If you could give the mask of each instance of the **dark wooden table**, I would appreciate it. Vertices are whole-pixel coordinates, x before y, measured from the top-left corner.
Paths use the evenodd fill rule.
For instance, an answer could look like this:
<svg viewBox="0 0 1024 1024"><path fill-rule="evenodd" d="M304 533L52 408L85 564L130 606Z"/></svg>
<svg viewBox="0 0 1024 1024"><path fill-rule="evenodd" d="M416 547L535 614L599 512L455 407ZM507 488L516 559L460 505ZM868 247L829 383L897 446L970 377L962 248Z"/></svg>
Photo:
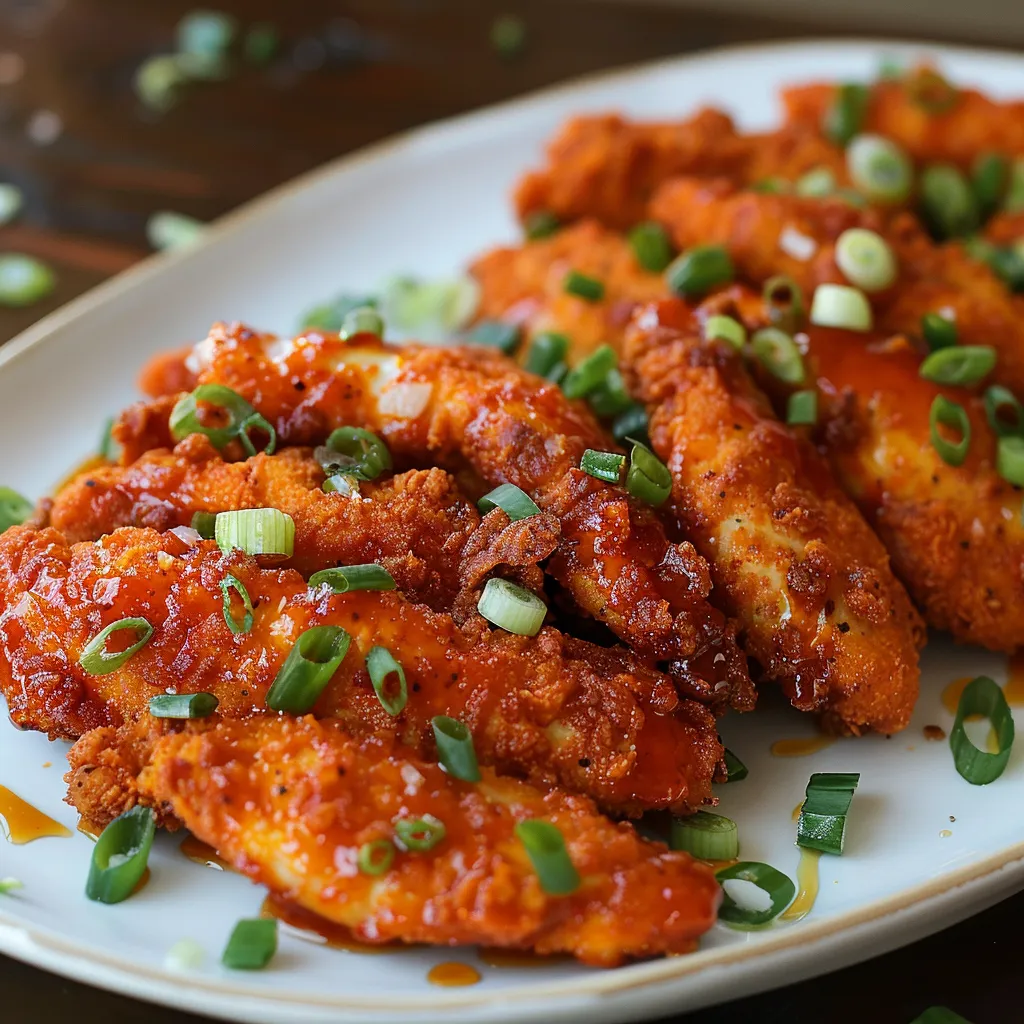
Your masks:
<svg viewBox="0 0 1024 1024"><path fill-rule="evenodd" d="M733 42L823 34L823 26L628 4L533 0L307 0L285 4L270 0L216 0L244 24L273 23L281 41L277 55L262 67L240 66L225 80L192 86L167 112L155 113L139 101L131 82L144 59L172 49L175 23L191 6L183 0L0 0L0 180L20 185L27 201L21 218L0 229L0 251L26 252L47 261L59 275L52 296L25 310L0 310L0 339L7 339L45 313L147 255L146 224L151 212L171 209L206 221L323 161L400 130L591 71ZM1024 894L913 947L808 983L684 1017L688 1024L723 1024L728 1021L906 1024L931 1004L946 1004L977 1024L1024 1019L1017 914L1024 916ZM71 983L0 957L0 1017L8 1024L144 1022L148 1024L185 1024L198 1019ZM496 17L517 14L527 29L524 49L514 57L499 57L488 40Z"/></svg>

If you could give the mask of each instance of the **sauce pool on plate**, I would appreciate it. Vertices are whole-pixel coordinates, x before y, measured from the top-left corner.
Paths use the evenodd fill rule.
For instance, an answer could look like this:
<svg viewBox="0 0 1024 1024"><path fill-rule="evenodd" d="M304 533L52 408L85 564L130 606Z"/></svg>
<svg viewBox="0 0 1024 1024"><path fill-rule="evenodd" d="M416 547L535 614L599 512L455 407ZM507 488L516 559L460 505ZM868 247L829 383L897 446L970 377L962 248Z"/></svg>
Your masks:
<svg viewBox="0 0 1024 1024"><path fill-rule="evenodd" d="M0 816L6 823L6 830L8 841L18 845L28 843L41 838L52 837L70 837L73 833L62 824L33 806L6 787L0 785Z"/></svg>

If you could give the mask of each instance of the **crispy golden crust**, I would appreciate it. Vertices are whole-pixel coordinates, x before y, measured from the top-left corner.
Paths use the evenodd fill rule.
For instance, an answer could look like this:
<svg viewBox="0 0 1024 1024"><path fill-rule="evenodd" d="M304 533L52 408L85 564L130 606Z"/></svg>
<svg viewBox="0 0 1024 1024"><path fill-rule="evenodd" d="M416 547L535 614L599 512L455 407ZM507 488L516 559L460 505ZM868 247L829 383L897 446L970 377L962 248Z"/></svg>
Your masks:
<svg viewBox="0 0 1024 1024"><path fill-rule="evenodd" d="M0 685L16 724L72 739L95 727L135 720L147 710L149 699L168 688L179 693L210 692L218 697L220 713L233 718L266 713L266 694L300 632L324 623L345 628L352 640L347 656L314 707L318 716L340 718L354 731L397 736L429 757L435 753L431 718L444 713L463 720L472 731L480 761L544 785L556 784L591 794L612 810L633 814L654 806L690 810L711 799L710 783L722 755L713 718L700 704L680 700L669 678L643 665L627 651L599 649L546 627L533 639L491 629L477 616L462 630L450 617L409 602L396 592L330 593L325 587L312 591L294 571L261 569L255 560L236 551L225 555L209 540L190 547L173 535L125 528L95 542L69 546L56 531L15 528L0 537L0 637L6 657L0 662ZM78 663L84 646L108 623L142 615L154 628L152 639L123 666L105 675L88 675ZM409 698L404 713L391 718L376 698L363 660L372 646L385 646L404 667ZM229 573L245 585L255 611L250 632L233 634L225 621L221 583Z"/></svg>
<svg viewBox="0 0 1024 1024"><path fill-rule="evenodd" d="M169 805L188 828L248 876L371 943L480 944L572 954L590 964L612 966L627 958L686 951L715 920L720 891L711 869L598 815L589 800L556 792L545 794L520 781L498 777L485 767L480 784L461 783L410 751L378 738L355 740L335 724L304 718L193 727L159 741L139 784L148 800ZM582 883L572 895L546 895L513 828L526 819L544 819L559 828ZM427 815L443 823L446 836L429 851L397 850L391 867L378 877L359 872L356 859L363 843L396 838L394 822Z"/></svg>
<svg viewBox="0 0 1024 1024"><path fill-rule="evenodd" d="M669 300L640 312L626 338L625 355L633 391L649 407L651 444L673 472L672 513L710 563L715 589L741 624L744 649L759 663L766 677L778 681L797 708L824 712L829 725L855 733L870 729L891 733L908 725L918 689L917 651L923 640L923 628L901 584L892 576L886 552L808 441L778 422L768 402L746 372L738 353L726 343L702 341L700 324L684 303Z"/></svg>

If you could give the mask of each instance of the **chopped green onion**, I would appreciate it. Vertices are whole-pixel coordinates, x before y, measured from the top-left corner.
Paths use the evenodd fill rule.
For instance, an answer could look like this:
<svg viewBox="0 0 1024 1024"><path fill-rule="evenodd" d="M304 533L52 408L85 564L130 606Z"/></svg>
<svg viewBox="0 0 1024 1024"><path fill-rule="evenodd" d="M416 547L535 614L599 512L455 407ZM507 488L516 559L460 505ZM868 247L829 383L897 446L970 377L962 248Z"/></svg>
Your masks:
<svg viewBox="0 0 1024 1024"><path fill-rule="evenodd" d="M910 1024L972 1024L955 1012L945 1007L934 1006L927 1009Z"/></svg>
<svg viewBox="0 0 1024 1024"><path fill-rule="evenodd" d="M387 324L407 333L415 332L419 340L447 340L462 330L473 320L479 307L481 292L479 283L473 277L463 276L431 281L423 281L405 276L398 276L385 283L382 289L380 311Z"/></svg>
<svg viewBox="0 0 1024 1024"><path fill-rule="evenodd" d="M1019 241L1016 246L1006 247L992 247L984 258L992 270L1012 292L1019 292L1024 291L1024 252Z"/></svg>
<svg viewBox="0 0 1024 1024"><path fill-rule="evenodd" d="M363 306L349 311L344 315L339 333L342 340L349 340L362 335L369 335L378 338L382 338L385 330L385 324L383 318L373 307Z"/></svg>
<svg viewBox="0 0 1024 1024"><path fill-rule="evenodd" d="M0 224L6 224L12 221L20 211L23 205L24 199L21 189L12 184L2 183L0 187Z"/></svg>
<svg viewBox="0 0 1024 1024"><path fill-rule="evenodd" d="M415 819L401 818L394 822L395 832L399 840L406 849L415 852L426 852L438 845L446 836L446 828L442 822L432 815L427 814Z"/></svg>
<svg viewBox="0 0 1024 1024"><path fill-rule="evenodd" d="M327 478L322 486L323 493L338 493L347 497L360 494L358 480L354 477L341 474L336 474Z"/></svg>
<svg viewBox="0 0 1024 1024"><path fill-rule="evenodd" d="M619 370L613 367L601 382L587 393L586 399L591 408L597 416L607 419L618 415L632 406L633 402L625 386L624 380Z"/></svg>
<svg viewBox="0 0 1024 1024"><path fill-rule="evenodd" d="M343 628L327 625L311 627L300 634L275 678L267 695L267 705L271 710L302 715L312 708L343 661L350 645L350 636Z"/></svg>
<svg viewBox="0 0 1024 1024"><path fill-rule="evenodd" d="M480 773L472 736L467 726L462 722L447 716L435 716L432 720L432 726L437 746L439 761L449 775L464 781L474 783L480 781Z"/></svg>
<svg viewBox="0 0 1024 1024"><path fill-rule="evenodd" d="M154 627L143 617L131 617L122 619L108 625L89 641L82 652L79 662L84 671L91 675L104 675L116 671L148 643L154 632ZM115 633L127 630L134 632L138 638L134 643L123 651L112 653L107 651L106 646L109 637Z"/></svg>
<svg viewBox="0 0 1024 1024"><path fill-rule="evenodd" d="M381 705L391 717L398 716L405 708L408 698L407 681L403 667L394 657L388 649L380 646L373 646L366 655L365 663L374 690ZM390 684L392 675L397 680L397 685Z"/></svg>
<svg viewBox="0 0 1024 1024"><path fill-rule="evenodd" d="M108 824L99 837L93 849L85 893L88 899L108 904L120 903L131 895L144 875L155 832L155 820L151 807L137 805Z"/></svg>
<svg viewBox="0 0 1024 1024"><path fill-rule="evenodd" d="M11 527L25 522L33 513L33 506L31 502L13 489L5 486L0 486L0 533L4 532Z"/></svg>
<svg viewBox="0 0 1024 1024"><path fill-rule="evenodd" d="M319 571L310 576L308 583L311 589L315 589L326 584L334 593L341 594L353 591L380 591L396 589L396 581L386 569L379 565L371 563L331 568Z"/></svg>
<svg viewBox="0 0 1024 1024"><path fill-rule="evenodd" d="M490 578L486 583L477 607L482 617L501 628L518 635L533 636L539 632L547 613L547 607L536 594L504 579Z"/></svg>
<svg viewBox="0 0 1024 1024"><path fill-rule="evenodd" d="M207 10L194 10L183 17L178 23L176 31L177 37L177 47L179 52L209 56L220 56L227 50L235 36L237 28L237 22L235 18L221 11Z"/></svg>
<svg viewBox="0 0 1024 1024"><path fill-rule="evenodd" d="M998 439L996 468L999 476L1011 484L1018 487L1024 486L1024 437L1016 436L1005 436Z"/></svg>
<svg viewBox="0 0 1024 1024"><path fill-rule="evenodd" d="M581 458L580 469L591 476L609 483L616 484L621 482L622 472L626 462L626 456L616 453L599 451L587 449Z"/></svg>
<svg viewBox="0 0 1024 1024"><path fill-rule="evenodd" d="M851 284L867 292L884 290L895 282L897 275L897 266L894 254L887 242L875 232L860 228L852 228L843 232L836 241L835 258L837 266Z"/></svg>
<svg viewBox="0 0 1024 1024"><path fill-rule="evenodd" d="M797 845L835 855L841 855L844 847L847 814L860 778L859 773L813 773L809 780L799 818L797 830Z"/></svg>
<svg viewBox="0 0 1024 1024"><path fill-rule="evenodd" d="M866 115L870 92L868 88L860 84L847 83L837 86L832 103L824 116L822 128L827 138L837 145L845 147L860 130Z"/></svg>
<svg viewBox="0 0 1024 1024"><path fill-rule="evenodd" d="M133 83L134 92L145 107L158 113L166 112L176 103L182 88L190 80L178 54L162 54L148 58L142 62L135 72Z"/></svg>
<svg viewBox="0 0 1024 1024"><path fill-rule="evenodd" d="M714 315L707 318L704 325L704 338L709 341L714 340L723 340L729 343L735 349L740 350L745 346L747 339L747 333L744 325L732 317L724 315Z"/></svg>
<svg viewBox="0 0 1024 1024"><path fill-rule="evenodd" d="M1010 170L1010 177L1005 199L1003 203L1003 210L1008 213L1016 213L1024 211L1024 157L1018 157L1014 161Z"/></svg>
<svg viewBox="0 0 1024 1024"><path fill-rule="evenodd" d="M569 349L570 342L566 335L555 332L543 332L536 335L530 345L524 363L524 368L529 372L546 377L560 363L564 362Z"/></svg>
<svg viewBox="0 0 1024 1024"><path fill-rule="evenodd" d="M629 242L637 261L644 269L653 273L662 273L673 259L672 245L666 232L657 222L643 222L632 229L629 235Z"/></svg>
<svg viewBox="0 0 1024 1024"><path fill-rule="evenodd" d="M971 426L969 418L963 406L949 400L942 395L937 395L933 401L930 411L930 438L933 446L943 460L949 465L960 466L965 460L969 449L971 437ZM954 429L960 436L960 440L953 442L948 440L939 433L939 425Z"/></svg>
<svg viewBox="0 0 1024 1024"><path fill-rule="evenodd" d="M217 513L205 512L200 511L193 514L191 521L191 528L199 534L201 538L208 540L214 539L215 535L215 526Z"/></svg>
<svg viewBox="0 0 1024 1024"><path fill-rule="evenodd" d="M979 221L976 201L966 179L959 169L950 164L934 164L925 168L920 179L920 195L923 216L933 234L940 239L944 239L966 235L977 228Z"/></svg>
<svg viewBox="0 0 1024 1024"><path fill-rule="evenodd" d="M220 584L223 601L223 615L227 626L233 634L247 634L252 628L254 621L253 606L245 585L235 575L227 574ZM231 600L231 593L233 589L242 600L244 612L241 621L233 614Z"/></svg>
<svg viewBox="0 0 1024 1024"><path fill-rule="evenodd" d="M806 311L802 289L793 278L785 275L777 275L768 279L763 288L762 296L771 325L791 336L802 327Z"/></svg>
<svg viewBox="0 0 1024 1024"><path fill-rule="evenodd" d="M833 171L826 167L818 167L807 172L797 179L794 185L794 192L800 196L814 198L821 198L829 196L835 191L837 183Z"/></svg>
<svg viewBox="0 0 1024 1024"><path fill-rule="evenodd" d="M912 102L930 114L939 114L947 112L956 104L959 98L959 92L945 78L932 68L922 67L915 70L906 80L906 88Z"/></svg>
<svg viewBox="0 0 1024 1024"><path fill-rule="evenodd" d="M113 430L115 421L113 417L109 417L105 422L98 451L99 456L106 461L111 462L115 462L120 456L121 449L120 446L113 436Z"/></svg>
<svg viewBox="0 0 1024 1024"><path fill-rule="evenodd" d="M357 855L357 865L361 873L372 876L379 876L387 872L393 863L396 852L394 845L390 839L382 838L371 842L364 843L360 848Z"/></svg>
<svg viewBox="0 0 1024 1024"><path fill-rule="evenodd" d="M516 824L515 833L526 851L543 890L550 895L569 895L580 887L580 877L570 857L561 831L551 822L538 819L527 819Z"/></svg>
<svg viewBox="0 0 1024 1024"><path fill-rule="evenodd" d="M169 426L172 436L177 442L194 433L205 434L216 448L221 449L237 437L249 456L256 456L256 449L249 435L250 430L257 429L267 434L268 440L263 452L268 455L273 453L276 447L276 432L272 424L259 414L249 402L236 392L226 386L215 384L203 384L177 402L170 415ZM226 415L229 422L224 426L208 427L201 423L198 415L199 401L216 408L221 416Z"/></svg>
<svg viewBox="0 0 1024 1024"><path fill-rule="evenodd" d="M0 878L0 895L6 895L18 890L24 888L23 882L13 877Z"/></svg>
<svg viewBox="0 0 1024 1024"><path fill-rule="evenodd" d="M996 350L990 346L970 346L959 345L940 349L929 354L920 365L919 374L923 379L940 384L965 386L977 383L990 373L995 366L997 358Z"/></svg>
<svg viewBox="0 0 1024 1024"><path fill-rule="evenodd" d="M568 294L574 295L591 302L597 302L603 299L605 291L604 284L599 280L572 269L566 276L563 283L563 290Z"/></svg>
<svg viewBox="0 0 1024 1024"><path fill-rule="evenodd" d="M958 340L958 333L955 321L935 312L928 312L922 317L921 324L923 336L931 352L956 345Z"/></svg>
<svg viewBox="0 0 1024 1024"><path fill-rule="evenodd" d="M602 383L616 366L616 356L614 351L608 344L600 346L567 374L562 383L562 390L568 398L582 398Z"/></svg>
<svg viewBox="0 0 1024 1024"><path fill-rule="evenodd" d="M817 421L817 392L813 390L802 390L793 393L788 397L786 424L793 426L815 425Z"/></svg>
<svg viewBox="0 0 1024 1024"><path fill-rule="evenodd" d="M207 717L215 711L219 703L218 699L213 693L200 692L189 694L160 694L149 699L149 714L156 718L179 719L199 719Z"/></svg>
<svg viewBox="0 0 1024 1024"><path fill-rule="evenodd" d="M626 487L630 494L653 507L661 506L671 494L672 480L671 474L667 467L646 445L634 440L631 448L629 467L626 479Z"/></svg>
<svg viewBox="0 0 1024 1024"><path fill-rule="evenodd" d="M979 211L983 219L987 219L1000 205L1006 192L1010 176L1010 163L1002 154L990 152L979 154L972 167L971 185Z"/></svg>
<svg viewBox="0 0 1024 1024"><path fill-rule="evenodd" d="M544 375L547 380L560 386L569 372L569 368L566 362L559 361Z"/></svg>
<svg viewBox="0 0 1024 1024"><path fill-rule="evenodd" d="M332 302L314 308L308 311L303 318L301 325L302 330L313 329L332 332L338 332L342 330L345 319L348 314L363 307L376 307L377 299L371 296L350 296L342 295Z"/></svg>
<svg viewBox="0 0 1024 1024"><path fill-rule="evenodd" d="M291 516L273 508L261 508L220 512L215 519L215 539L223 551L238 549L250 555L275 555L290 557L294 551L295 524Z"/></svg>
<svg viewBox="0 0 1024 1024"><path fill-rule="evenodd" d="M257 65L265 64L272 59L277 51L279 43L278 35L273 26L267 23L258 23L251 26L246 33L243 43L243 51L246 58L250 63Z"/></svg>
<svg viewBox="0 0 1024 1024"><path fill-rule="evenodd" d="M984 392L984 406L989 425L999 437L1014 436L1024 436L1024 408L1011 391L999 385L992 385Z"/></svg>
<svg viewBox="0 0 1024 1024"><path fill-rule="evenodd" d="M903 202L910 194L913 183L913 165L905 151L893 141L885 137L873 134L862 134L853 139L846 153L847 169L851 180L858 191L872 201L886 203Z"/></svg>
<svg viewBox="0 0 1024 1024"><path fill-rule="evenodd" d="M49 295L56 287L56 277L50 268L32 256L15 253L0 254L0 306L21 307L30 305Z"/></svg>
<svg viewBox="0 0 1024 1024"><path fill-rule="evenodd" d="M235 970L259 970L265 967L275 955L277 948L277 921L273 918L259 918L257 919L243 919L237 922L230 936L221 958L223 965Z"/></svg>
<svg viewBox="0 0 1024 1024"><path fill-rule="evenodd" d="M481 513L486 514L495 508L499 508L506 513L510 521L517 521L540 514L540 509L527 493L517 486L510 484L502 484L486 494L476 504Z"/></svg>
<svg viewBox="0 0 1024 1024"><path fill-rule="evenodd" d="M205 230L205 225L197 219L171 211L158 211L149 217L146 227L147 238L152 248L158 251L164 251L182 249L195 244L201 237Z"/></svg>
<svg viewBox="0 0 1024 1024"><path fill-rule="evenodd" d="M713 245L704 245L692 248L675 259L666 269L666 283L673 293L686 298L700 297L720 285L726 284L732 281L735 273L731 258L727 250L721 246Z"/></svg>
<svg viewBox="0 0 1024 1024"><path fill-rule="evenodd" d="M727 748L723 751L727 774L727 781L731 783L744 779L748 776L749 772L747 768L739 758Z"/></svg>
<svg viewBox="0 0 1024 1024"><path fill-rule="evenodd" d="M470 343L498 349L504 353L510 355L514 353L518 347L522 337L522 330L519 325L495 319L485 319L477 323L465 336L465 340Z"/></svg>
<svg viewBox="0 0 1024 1024"><path fill-rule="evenodd" d="M874 323L871 306L863 292L853 287L826 283L820 285L815 289L810 312L810 322L816 326L836 328L858 331L869 331Z"/></svg>
<svg viewBox="0 0 1024 1024"><path fill-rule="evenodd" d="M958 705L954 724L950 734L950 745L957 771L967 781L973 785L985 785L997 779L1006 768L1015 734L1013 717L1002 690L991 678L980 676L971 681L962 692ZM978 749L968 737L964 724L966 718L977 715L988 719L997 742L997 752L989 753Z"/></svg>
<svg viewBox="0 0 1024 1024"><path fill-rule="evenodd" d="M645 407L638 402L614 419L612 426L612 435L620 444L628 437L646 438L649 424L647 413Z"/></svg>
<svg viewBox="0 0 1024 1024"><path fill-rule="evenodd" d="M799 385L805 382L805 369L800 351L792 337L777 328L767 327L756 331L751 340L753 354L771 375L787 383Z"/></svg>
<svg viewBox="0 0 1024 1024"><path fill-rule="evenodd" d="M783 194L788 193L791 189L790 183L783 179L775 176L771 176L755 182L750 186L752 191L763 194Z"/></svg>
<svg viewBox="0 0 1024 1024"><path fill-rule="evenodd" d="M526 216L524 223L524 229L527 239L533 241L544 239L554 235L562 226L557 216L551 212L542 210L531 213Z"/></svg>
<svg viewBox="0 0 1024 1024"><path fill-rule="evenodd" d="M490 38L492 46L502 57L507 58L517 56L525 47L527 36L525 21L517 15L501 15L493 22L490 32Z"/></svg>
<svg viewBox="0 0 1024 1024"><path fill-rule="evenodd" d="M371 481L393 467L391 455L386 445L377 435L363 428L347 426L336 429L328 438L326 444L315 449L314 456L328 476L338 475L351 476L359 480Z"/></svg>
<svg viewBox="0 0 1024 1024"><path fill-rule="evenodd" d="M731 925L746 928L756 927L767 923L780 914L792 901L796 894L796 887L792 880L768 864L757 862L742 862L716 871L716 877L723 889L723 900L719 910L719 919ZM759 889L760 893L752 892L751 885ZM750 885L736 885L737 882Z"/></svg>
<svg viewBox="0 0 1024 1024"><path fill-rule="evenodd" d="M712 813L701 811L686 818L672 817L669 843L670 849L684 851L699 859L717 861L734 860L738 855L739 849L737 825L731 818Z"/></svg>

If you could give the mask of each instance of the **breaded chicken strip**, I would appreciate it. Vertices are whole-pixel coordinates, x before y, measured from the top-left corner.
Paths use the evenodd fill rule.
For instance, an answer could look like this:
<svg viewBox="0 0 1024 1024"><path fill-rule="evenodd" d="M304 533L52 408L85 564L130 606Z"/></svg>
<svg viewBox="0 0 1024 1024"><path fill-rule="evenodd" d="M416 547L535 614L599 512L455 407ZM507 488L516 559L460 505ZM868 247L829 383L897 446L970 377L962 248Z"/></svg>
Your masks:
<svg viewBox="0 0 1024 1024"><path fill-rule="evenodd" d="M700 704L680 700L671 681L621 649L603 650L545 627L532 639L492 629L478 616L462 630L449 617L411 603L396 592L331 593L325 585L313 590L293 570L265 569L239 551L223 554L212 540L189 545L173 534L125 528L94 542L70 546L58 532L13 528L0 537L0 685L15 723L66 739L143 715L152 696L166 692L215 694L221 714L233 718L265 713L268 690L301 632L325 623L343 628L352 639L348 654L313 709L317 716L339 718L354 732L396 736L428 757L435 753L431 719L441 713L460 719L471 729L480 761L543 785L558 785L590 794L615 811L634 814L651 807L694 808L710 798L710 783L721 756L713 717ZM106 674L89 675L78 661L86 645L108 623L142 616L153 628L152 638L123 665ZM378 699L363 661L374 646L386 647L404 669L408 699L403 711L393 718ZM253 608L251 629L236 634L228 627L222 583L229 575L245 586ZM236 620L244 614L240 601L229 609Z"/></svg>
<svg viewBox="0 0 1024 1024"><path fill-rule="evenodd" d="M822 711L829 727L854 734L871 728L889 734L907 726L918 692L917 651L923 640L923 628L901 584L892 576L886 552L808 441L778 422L767 399L750 378L736 349L724 342L703 342L700 324L685 304L671 299L640 311L625 339L624 360L631 389L649 407L651 444L673 472L671 511L711 565L715 587L741 625L744 648L800 709Z"/></svg>
<svg viewBox="0 0 1024 1024"><path fill-rule="evenodd" d="M608 449L612 444L583 405L569 401L559 388L520 370L493 349L390 347L365 334L345 343L335 335L311 333L285 345L237 328L218 328L193 353L200 382L226 383L258 406L275 427L283 444L316 444L338 425L361 424L381 434L397 460L437 462L454 471L469 468L490 486L508 482L527 491L542 510L558 517L562 537L546 568L584 612L605 623L646 658L669 662L672 673L687 696L742 708L752 706L753 690L730 623L706 600L711 586L706 564L689 543L671 544L653 510L630 496L625 489L599 481L576 468L586 448ZM335 371L346 387L324 389L322 402L308 398ZM310 382L298 393L294 384Z"/></svg>
<svg viewBox="0 0 1024 1024"><path fill-rule="evenodd" d="M556 791L545 794L522 781L499 777L486 767L478 784L458 781L419 757L415 751L376 737L355 740L336 723L305 718L196 725L159 741L139 783L147 801L169 805L189 829L242 872L304 908L351 930L356 939L371 943L479 944L572 954L590 965L612 966L628 958L686 952L714 922L721 891L711 869L688 856L640 838L630 825L616 825L599 815L591 801ZM557 827L580 884L566 895L547 894L514 828L531 819ZM359 853L366 843L391 843L394 859L383 873L369 876L358 868ZM430 849L409 848L401 837L426 822L440 838Z"/></svg>

